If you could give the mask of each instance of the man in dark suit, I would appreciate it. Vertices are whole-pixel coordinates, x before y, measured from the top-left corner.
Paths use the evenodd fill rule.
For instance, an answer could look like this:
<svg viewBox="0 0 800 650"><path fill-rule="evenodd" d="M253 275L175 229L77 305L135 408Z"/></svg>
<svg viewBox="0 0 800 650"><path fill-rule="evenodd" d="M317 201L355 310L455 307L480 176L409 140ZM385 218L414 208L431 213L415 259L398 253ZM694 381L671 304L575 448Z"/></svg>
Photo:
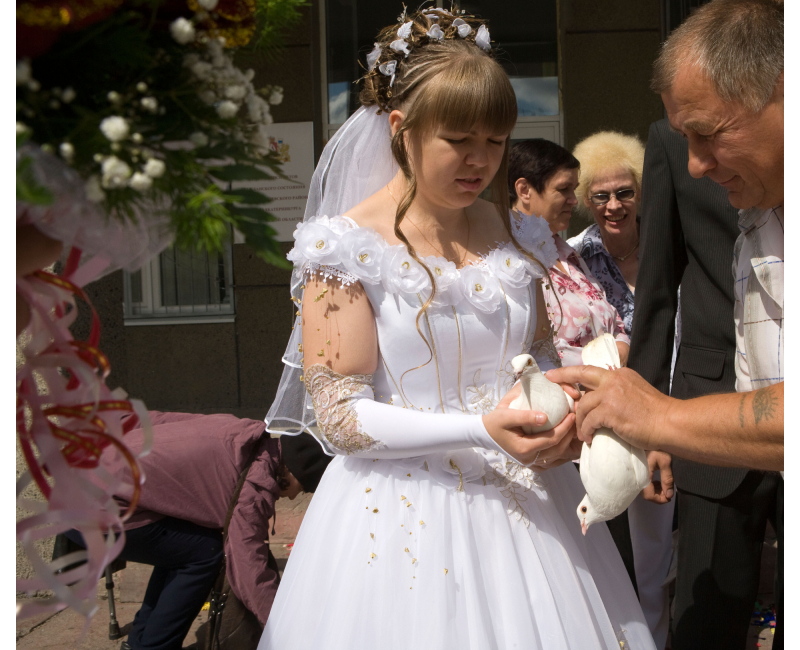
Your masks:
<svg viewBox="0 0 800 650"><path fill-rule="evenodd" d="M687 170L688 150L686 140L671 130L666 118L651 125L645 158L642 191L641 252L629 366L660 391L668 395L678 286L681 286L681 340L674 372L671 396L682 399L734 390L735 341L731 263L734 243L738 235L738 211L731 206L725 189L708 178L693 179ZM778 475L740 469L714 467L674 457L673 474L678 493L679 532L678 566L672 648L743 648L759 580L760 554L767 518L774 518Z"/></svg>

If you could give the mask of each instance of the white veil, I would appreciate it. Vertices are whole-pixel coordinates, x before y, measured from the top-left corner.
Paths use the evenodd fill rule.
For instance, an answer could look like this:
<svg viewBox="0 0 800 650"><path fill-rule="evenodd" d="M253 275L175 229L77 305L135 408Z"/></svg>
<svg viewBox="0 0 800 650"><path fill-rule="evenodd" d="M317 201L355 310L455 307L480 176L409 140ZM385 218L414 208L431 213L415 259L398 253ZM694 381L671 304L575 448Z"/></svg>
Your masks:
<svg viewBox="0 0 800 650"><path fill-rule="evenodd" d="M378 107L360 107L326 144L312 178L303 222L317 216L333 216L342 215L387 184L395 175L398 169L391 152L391 133L387 114L377 114ZM313 406L302 379L303 369L301 305L306 268L295 265L291 279L291 298L297 309L290 338L283 357L284 369L275 399L265 419L268 433L298 435L316 423Z"/></svg>

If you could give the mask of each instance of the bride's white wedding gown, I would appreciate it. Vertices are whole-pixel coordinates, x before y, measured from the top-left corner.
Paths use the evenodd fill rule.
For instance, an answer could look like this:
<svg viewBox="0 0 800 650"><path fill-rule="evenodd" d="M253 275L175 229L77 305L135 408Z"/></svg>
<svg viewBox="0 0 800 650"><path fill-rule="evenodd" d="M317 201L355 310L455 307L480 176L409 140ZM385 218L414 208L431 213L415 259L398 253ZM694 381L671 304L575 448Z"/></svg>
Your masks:
<svg viewBox="0 0 800 650"><path fill-rule="evenodd" d="M499 649L652 650L654 645L626 571L606 526L593 526L584 538L575 512L584 492L574 464L536 473L493 450L470 448L397 460L338 455L327 468L301 525L258 650ZM362 283L375 315L381 358L373 379L375 401L424 413L488 413L513 384L510 359L532 348L536 327L535 266L510 244L500 244L480 262L458 270L443 258L426 258L437 279L438 301L419 322L434 356L419 334L414 321L429 290L428 277L401 246L389 246L371 229L359 228L348 217L310 219L289 257L297 264L327 275L327 282ZM543 221L532 220L527 232L516 233L523 246L549 265L556 256L550 233ZM314 237L324 237L326 256L320 259ZM553 367L542 351L536 355L542 370ZM338 247L341 235L356 228L360 232Z"/></svg>

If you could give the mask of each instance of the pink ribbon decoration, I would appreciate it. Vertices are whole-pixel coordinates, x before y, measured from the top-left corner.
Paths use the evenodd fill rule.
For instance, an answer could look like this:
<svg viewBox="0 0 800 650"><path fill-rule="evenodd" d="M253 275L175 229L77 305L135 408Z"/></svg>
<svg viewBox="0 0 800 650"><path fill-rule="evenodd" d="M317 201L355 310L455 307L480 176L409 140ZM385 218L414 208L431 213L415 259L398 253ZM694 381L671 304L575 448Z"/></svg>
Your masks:
<svg viewBox="0 0 800 650"><path fill-rule="evenodd" d="M121 551L125 542L123 522L134 511L144 477L140 474L136 456L126 447L123 435L134 428L143 426L146 435L141 457L150 451L152 430L144 403L129 399L121 389L111 391L104 382L111 369L107 357L99 350L100 322L92 306L92 328L88 341L75 341L68 329L78 314L75 295L91 305L80 286L98 277L108 265L108 259L98 255L79 267L81 251L73 246L62 277L42 271L17 279L17 290L30 305L31 320L20 339L25 360L17 372L17 434L28 469L17 481L17 506L32 514L18 522L16 535L34 569L36 577L17 581L17 591L52 590L53 598L17 602L18 619L70 607L87 617L84 632L97 607L95 600L97 584L106 567ZM82 534L87 548L49 563L39 555L34 542L74 528ZM125 486L98 465L102 453L119 454L131 467L134 485ZM124 514L112 495L124 488L133 489L133 499ZM33 482L47 502L21 498L21 494ZM65 567L84 559L86 564L60 573Z"/></svg>

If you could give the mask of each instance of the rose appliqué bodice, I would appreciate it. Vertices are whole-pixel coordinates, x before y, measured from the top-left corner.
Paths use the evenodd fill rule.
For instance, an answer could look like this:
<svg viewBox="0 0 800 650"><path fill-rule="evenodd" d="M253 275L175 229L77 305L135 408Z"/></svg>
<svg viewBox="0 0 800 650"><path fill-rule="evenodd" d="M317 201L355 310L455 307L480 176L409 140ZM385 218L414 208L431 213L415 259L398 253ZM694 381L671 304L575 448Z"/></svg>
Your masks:
<svg viewBox="0 0 800 650"><path fill-rule="evenodd" d="M529 351L536 335L536 304L534 280L543 276L541 269L510 242L500 242L479 260L460 269L442 257L423 257L437 284L433 303L419 321L424 341L417 330L416 317L431 291L430 277L402 245L390 245L373 229L360 227L346 216L318 216L298 225L295 235L295 246L287 257L306 273L318 273L323 279L349 285L360 281L370 301L376 322L380 352L380 362L372 380L376 401L427 412L482 414L490 411L513 384L509 361L518 354ZM544 220L515 233L521 245L548 269L558 255Z"/></svg>

